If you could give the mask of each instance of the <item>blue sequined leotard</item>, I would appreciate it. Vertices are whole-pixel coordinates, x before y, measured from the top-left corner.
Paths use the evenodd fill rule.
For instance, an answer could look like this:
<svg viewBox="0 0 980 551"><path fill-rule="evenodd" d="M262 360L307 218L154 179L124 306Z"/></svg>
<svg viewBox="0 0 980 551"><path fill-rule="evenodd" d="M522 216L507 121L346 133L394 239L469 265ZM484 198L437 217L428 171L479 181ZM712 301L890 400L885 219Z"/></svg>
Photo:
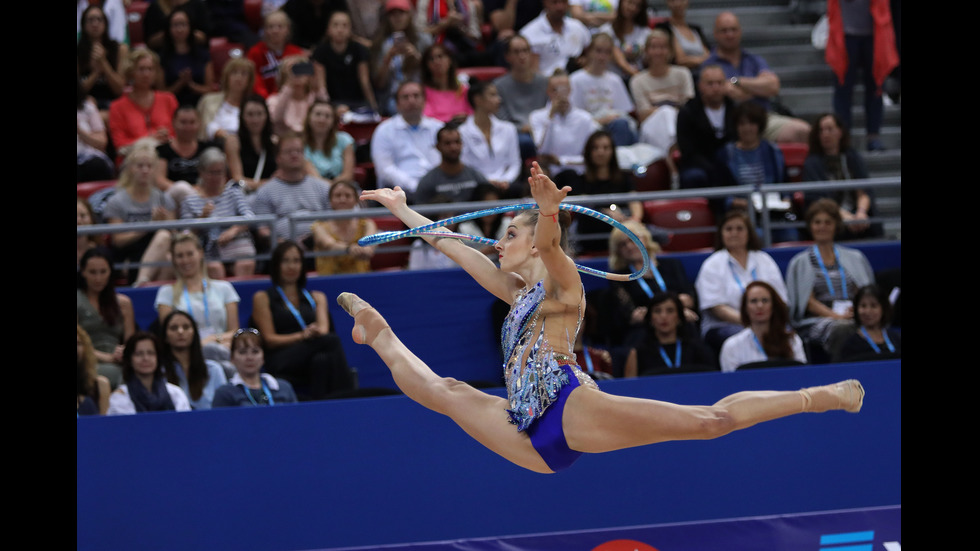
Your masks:
<svg viewBox="0 0 980 551"><path fill-rule="evenodd" d="M505 380L508 392L510 422L529 435L535 448L553 471L564 469L571 465L582 453L568 448L561 425L562 413L566 399L574 389L581 385L597 387L596 383L575 364L573 345L581 324L581 314L574 335L569 335L566 352L556 352L545 336L544 321L540 316L540 308L546 296L542 281L518 295L505 320L502 331L502 345L505 362ZM530 346L530 352L522 366L522 359Z"/></svg>

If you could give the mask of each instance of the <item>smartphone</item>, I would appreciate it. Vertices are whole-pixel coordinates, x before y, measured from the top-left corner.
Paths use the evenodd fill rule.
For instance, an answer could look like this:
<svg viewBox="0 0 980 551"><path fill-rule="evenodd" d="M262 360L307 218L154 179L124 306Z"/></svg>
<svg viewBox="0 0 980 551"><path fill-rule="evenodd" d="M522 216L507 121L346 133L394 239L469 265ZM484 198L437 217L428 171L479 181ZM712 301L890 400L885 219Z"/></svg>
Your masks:
<svg viewBox="0 0 980 551"><path fill-rule="evenodd" d="M399 44L403 43L406 39L405 33L401 31L396 31L392 33L392 39L395 44Z"/></svg>

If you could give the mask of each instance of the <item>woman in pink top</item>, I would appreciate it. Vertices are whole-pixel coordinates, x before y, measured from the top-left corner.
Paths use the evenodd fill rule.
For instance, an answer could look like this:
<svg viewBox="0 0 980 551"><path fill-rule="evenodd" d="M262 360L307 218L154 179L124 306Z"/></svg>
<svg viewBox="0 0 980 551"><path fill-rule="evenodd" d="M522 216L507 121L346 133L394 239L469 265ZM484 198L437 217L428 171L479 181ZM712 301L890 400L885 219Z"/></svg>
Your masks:
<svg viewBox="0 0 980 551"><path fill-rule="evenodd" d="M173 115L179 104L174 94L159 90L163 83L162 73L158 54L145 47L138 47L131 52L127 62L124 66L124 75L131 87L130 91L111 103L109 111L109 121L110 135L120 160L127 154L132 144L141 138L148 137L154 138L160 144L169 141L174 135L172 123Z"/></svg>
<svg viewBox="0 0 980 551"><path fill-rule="evenodd" d="M474 112L467 99L468 85L457 78L457 62L453 54L444 45L436 43L432 45L424 51L422 56L421 79L425 89L426 100L423 114L444 122L459 118L460 122Z"/></svg>

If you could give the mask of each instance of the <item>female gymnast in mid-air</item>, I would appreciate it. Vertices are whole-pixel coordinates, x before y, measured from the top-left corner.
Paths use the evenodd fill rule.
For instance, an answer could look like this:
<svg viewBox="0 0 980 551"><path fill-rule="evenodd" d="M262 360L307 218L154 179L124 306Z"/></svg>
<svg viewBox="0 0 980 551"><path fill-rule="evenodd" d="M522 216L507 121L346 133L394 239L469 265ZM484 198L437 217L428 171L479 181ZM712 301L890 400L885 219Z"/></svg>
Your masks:
<svg viewBox="0 0 980 551"><path fill-rule="evenodd" d="M791 391L745 391L732 394L709 406L694 406L608 394L575 364L573 348L585 311L584 288L577 267L566 251L569 213L559 208L571 187L560 188L533 163L529 183L538 210L524 210L514 217L505 237L498 242L499 267L483 253L457 239L423 234L423 238L455 261L484 288L512 306L501 331L507 398L487 394L455 379L438 376L397 338L380 313L357 295L342 292L337 301L354 319L353 338L356 343L370 345L387 365L402 392L425 407L448 416L476 440L513 463L539 473L553 473L569 467L582 453L597 453L673 440L713 439L762 422L804 412L821 412L837 409L859 412L865 392L857 380ZM378 201L412 229L433 223L407 206L405 193L397 187L364 191L361 199Z"/></svg>

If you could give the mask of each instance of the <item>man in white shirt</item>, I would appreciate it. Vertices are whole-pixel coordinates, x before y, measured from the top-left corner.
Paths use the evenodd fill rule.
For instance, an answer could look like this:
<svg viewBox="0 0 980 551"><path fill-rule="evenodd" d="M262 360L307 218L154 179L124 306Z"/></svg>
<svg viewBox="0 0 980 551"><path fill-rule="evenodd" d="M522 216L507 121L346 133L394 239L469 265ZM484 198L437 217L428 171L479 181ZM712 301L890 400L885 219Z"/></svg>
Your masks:
<svg viewBox="0 0 980 551"><path fill-rule="evenodd" d="M553 175L570 167L581 173L584 168L583 150L588 137L595 131L601 128L589 112L572 106L569 99L570 91L569 77L563 71L550 76L547 90L549 101L544 108L532 111L529 118L540 164Z"/></svg>
<svg viewBox="0 0 980 551"><path fill-rule="evenodd" d="M437 133L444 123L439 120L422 115L425 104L424 89L420 83L412 81L405 81L397 88L395 97L397 114L379 124L373 133L370 144L371 158L375 168L378 187L391 187L400 186L405 192L410 203L414 201L414 195L420 178L441 162L440 154L436 147Z"/></svg>
<svg viewBox="0 0 980 551"><path fill-rule="evenodd" d="M526 38L537 59L538 72L544 76L550 76L557 69L566 70L569 61L579 56L591 40L591 32L582 22L567 15L569 7L568 0L543 0L542 4L543 8L542 13L522 28L518 33Z"/></svg>

